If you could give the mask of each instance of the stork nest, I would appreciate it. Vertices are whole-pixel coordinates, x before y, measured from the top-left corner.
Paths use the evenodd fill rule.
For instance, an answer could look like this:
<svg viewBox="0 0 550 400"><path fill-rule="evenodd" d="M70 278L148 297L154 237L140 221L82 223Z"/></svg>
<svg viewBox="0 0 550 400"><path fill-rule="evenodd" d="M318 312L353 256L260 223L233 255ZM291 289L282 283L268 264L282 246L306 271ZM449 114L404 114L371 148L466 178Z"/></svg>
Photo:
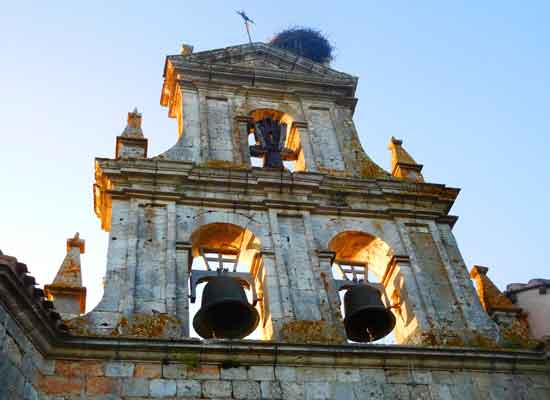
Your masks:
<svg viewBox="0 0 550 400"><path fill-rule="evenodd" d="M323 34L318 30L301 27L294 27L282 31L275 36L269 43L269 44L282 49L288 50L296 54L320 63L326 63L332 61L334 48Z"/></svg>

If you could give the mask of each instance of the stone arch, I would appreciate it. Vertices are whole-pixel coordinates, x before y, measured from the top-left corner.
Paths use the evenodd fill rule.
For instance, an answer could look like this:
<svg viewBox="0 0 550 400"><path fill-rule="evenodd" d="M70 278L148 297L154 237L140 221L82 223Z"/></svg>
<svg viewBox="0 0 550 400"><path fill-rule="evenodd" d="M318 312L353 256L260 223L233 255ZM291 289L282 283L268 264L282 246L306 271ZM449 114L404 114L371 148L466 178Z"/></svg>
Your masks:
<svg viewBox="0 0 550 400"><path fill-rule="evenodd" d="M393 220L385 219L360 218L344 217L316 216L314 220L315 228L315 238L318 248L329 249L329 244L338 234L348 231L354 231L361 232L374 238L377 238L387 244L387 249L393 255L402 255L406 254L405 246L403 245L397 224Z"/></svg>
<svg viewBox="0 0 550 400"><path fill-rule="evenodd" d="M328 248L335 253L335 259L346 260L361 263L369 264L369 270L375 274L381 281L386 270L391 260L392 254L391 248L382 239L361 231L345 231L339 233L330 240Z"/></svg>
<svg viewBox="0 0 550 400"><path fill-rule="evenodd" d="M233 226L250 231L253 236L257 238L262 247L271 249L271 239L267 229L268 225L265 214L260 212L255 212L247 213L246 211L211 209L197 209L188 216L189 219L185 228L181 231L180 240L192 243L193 237L202 227L203 230L206 226L216 224Z"/></svg>
<svg viewBox="0 0 550 400"><path fill-rule="evenodd" d="M386 300L396 318L396 325L393 332L397 343L404 343L410 332L416 326L407 300L406 282L396 262L393 249L381 238L360 230L344 230L339 232L330 239L327 246L330 251L334 252L337 262L347 262L367 265L368 271L375 274L380 284L384 286Z"/></svg>
<svg viewBox="0 0 550 400"><path fill-rule="evenodd" d="M217 222L210 222L197 226L190 235L191 253L193 269L205 269L205 258L212 257L211 253L224 254L224 258L231 258L236 256L237 263L235 272L245 272L251 274L254 282L253 286L259 299L263 299L263 285L258 273L262 266L261 241L248 227L226 222ZM197 285L197 299L194 305L190 307L190 321L200 307L202 290L200 285ZM259 326L261 333L265 316L262 302L257 302L256 307L261 318ZM223 262L222 268L227 268L233 272L233 260L228 263ZM245 283L246 279L243 283L248 289L249 301L252 301L252 287ZM218 267L217 256L213 256L215 265L209 265L213 269ZM202 262L195 262L198 258Z"/></svg>
<svg viewBox="0 0 550 400"><path fill-rule="evenodd" d="M200 248L214 249L223 252L239 252L239 263L247 266L251 269L256 256L261 250L261 242L252 231L244 227L229 223L215 222L202 225L191 233L191 253L193 257L200 256Z"/></svg>

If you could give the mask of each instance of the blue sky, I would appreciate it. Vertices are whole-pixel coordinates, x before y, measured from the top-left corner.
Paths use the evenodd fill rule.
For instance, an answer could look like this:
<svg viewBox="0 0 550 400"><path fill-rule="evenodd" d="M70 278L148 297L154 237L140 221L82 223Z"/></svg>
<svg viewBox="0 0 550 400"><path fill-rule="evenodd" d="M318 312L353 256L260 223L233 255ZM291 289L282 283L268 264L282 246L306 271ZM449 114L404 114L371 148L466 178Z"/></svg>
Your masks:
<svg viewBox="0 0 550 400"><path fill-rule="evenodd" d="M85 284L88 288L88 308L99 300L105 266L107 234L102 232L92 207L93 158L114 156L115 138L124 129L126 113L136 105L143 114L143 129L149 140L150 156L167 149L176 139L176 123L159 104L164 56L177 53L182 42L194 45L197 52L246 42L246 33L234 10L244 8L256 22L252 32L254 41L265 41L283 28L299 24L324 30L337 49L333 68L359 76L358 103L355 119L363 145L371 157L387 169L389 165L388 138L392 135L403 139L406 149L423 165L426 180L463 189L451 213L461 216L454 230L467 265L480 264L490 267L490 276L502 288L508 283L550 276L545 257L550 244L548 203L550 82L550 3L493 1L443 2L360 1L355 2L283 1L272 3L254 1L102 2L15 2L3 4L0 19L0 122L0 181L2 185L0 207L0 249L26 263L41 284L51 281L65 254L65 239L78 231L88 244L83 260Z"/></svg>

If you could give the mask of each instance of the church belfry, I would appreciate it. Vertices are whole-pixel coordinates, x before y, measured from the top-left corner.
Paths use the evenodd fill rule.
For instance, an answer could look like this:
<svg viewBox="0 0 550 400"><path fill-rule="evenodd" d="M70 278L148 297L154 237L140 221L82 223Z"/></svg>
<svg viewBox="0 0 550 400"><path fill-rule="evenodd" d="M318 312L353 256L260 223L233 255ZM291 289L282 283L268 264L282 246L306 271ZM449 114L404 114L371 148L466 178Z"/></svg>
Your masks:
<svg viewBox="0 0 550 400"><path fill-rule="evenodd" d="M107 334L118 329L121 319L148 318L156 313L166 314L174 322L169 334L184 338L190 334L189 295L188 282L199 284L197 262L207 266L205 254L234 254L241 274L248 274L246 288L259 295L255 303L262 338L270 340L308 340L306 332L315 332L316 340L335 344L346 340L347 317L342 315L339 291L364 282L355 273L334 275L335 265L351 266L357 270L367 269L378 280L379 308L387 315L397 343L452 343L471 340L481 335L494 340L498 332L479 304L451 230L456 217L447 215L459 190L423 182L421 167L402 147L402 141L391 138L392 172L387 172L371 160L361 146L353 120L357 78L282 49L263 43L253 43L221 49L194 53L191 46L183 45L181 54L166 57L160 103L177 122L177 141L169 150L148 159L138 112L129 113L129 125L117 141L117 159L96 160L95 208L104 228L110 231L110 238L105 295L98 307L88 315L90 330Z"/></svg>
<svg viewBox="0 0 550 400"><path fill-rule="evenodd" d="M549 341L540 336L547 332L544 313L536 310L544 300L550 281L537 280L515 285L503 294L487 275L488 267L475 266L469 275L451 229L458 218L448 214L460 189L426 182L420 165L397 138L390 138L391 163L388 172L371 160L362 147L353 121L357 78L330 68L325 57L312 59L310 49L295 36L324 41L314 30L297 28L282 32L270 44L254 43L195 53L191 45L182 45L180 54L166 57L160 103L178 123L173 147L151 156L141 122L147 118L135 109L128 113L126 126L117 138L112 158L95 158L94 210L109 238L103 297L99 304L85 314L86 289L82 283L84 241L78 234L67 240L67 253L52 283L41 289L25 264L0 252L0 399L247 399L251 400L468 399L550 399Z"/></svg>

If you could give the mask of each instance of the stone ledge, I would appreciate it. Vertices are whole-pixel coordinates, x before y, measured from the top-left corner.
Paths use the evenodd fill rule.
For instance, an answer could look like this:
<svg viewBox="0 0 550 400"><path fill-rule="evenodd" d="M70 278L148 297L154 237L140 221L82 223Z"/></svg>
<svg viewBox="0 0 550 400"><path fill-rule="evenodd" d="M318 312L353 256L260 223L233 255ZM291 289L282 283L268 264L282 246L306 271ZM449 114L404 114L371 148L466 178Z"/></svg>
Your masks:
<svg viewBox="0 0 550 400"><path fill-rule="evenodd" d="M525 371L550 371L550 354L542 351L504 350L487 350L476 348L462 348L422 347L391 345L362 345L358 344L334 345L305 345L255 341L207 340L203 341L196 339L171 341L167 340L150 340L118 338L70 337L54 348L52 354L56 357L78 357L108 359L115 357L128 360L167 361L176 362L190 360L202 364L220 364L230 362L242 365L277 365L331 367L384 368L408 369L412 366L434 370L443 369L461 369L496 372Z"/></svg>

